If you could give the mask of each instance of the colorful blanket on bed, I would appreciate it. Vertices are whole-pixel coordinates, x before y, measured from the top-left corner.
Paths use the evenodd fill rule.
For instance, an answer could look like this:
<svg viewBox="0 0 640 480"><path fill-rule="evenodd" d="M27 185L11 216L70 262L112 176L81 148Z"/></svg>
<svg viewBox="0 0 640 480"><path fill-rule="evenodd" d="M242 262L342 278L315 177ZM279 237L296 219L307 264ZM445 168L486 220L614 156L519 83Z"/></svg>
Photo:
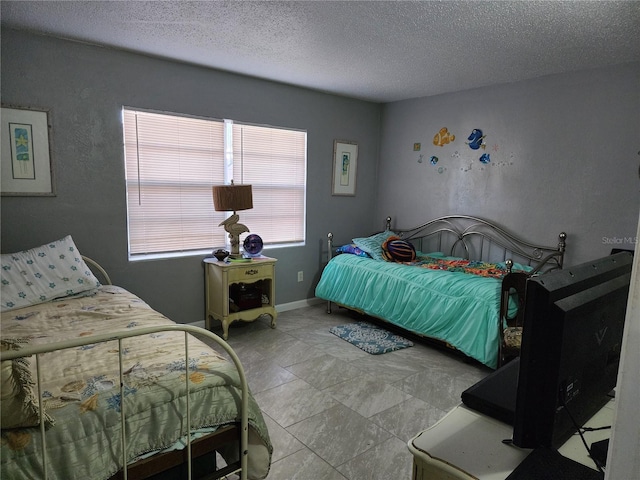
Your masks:
<svg viewBox="0 0 640 480"><path fill-rule="evenodd" d="M416 265L425 268L442 271L457 272L472 274L484 277L488 277L502 279L508 272L506 266L499 264L461 259L451 259L430 257L431 256L418 256L415 262L407 263L407 265Z"/></svg>

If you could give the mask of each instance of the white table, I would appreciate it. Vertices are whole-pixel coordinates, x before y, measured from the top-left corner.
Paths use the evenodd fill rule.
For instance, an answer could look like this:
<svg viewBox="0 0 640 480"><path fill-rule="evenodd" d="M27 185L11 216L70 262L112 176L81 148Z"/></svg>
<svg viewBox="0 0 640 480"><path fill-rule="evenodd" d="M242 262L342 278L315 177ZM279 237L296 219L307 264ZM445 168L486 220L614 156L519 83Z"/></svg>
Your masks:
<svg viewBox="0 0 640 480"><path fill-rule="evenodd" d="M236 321L252 322L264 314L271 316L271 327L275 329L277 316L275 305L275 258L261 256L256 258L227 262L220 261L215 258L205 258L206 312L205 328L211 330L211 319L219 320L222 324L224 341L228 339L229 325ZM245 284L259 288L261 295L266 299L266 303L261 303L254 308L231 310L230 293L230 287L236 284Z"/></svg>
<svg viewBox="0 0 640 480"><path fill-rule="evenodd" d="M504 480L524 459L532 450L505 444L501 440L512 438L512 426L470 409L461 404L452 410L436 424L418 434L408 442L409 449L413 455L413 480L442 480L455 479ZM574 435L558 450L561 454L596 470L595 463L589 458L579 435ZM613 424L613 399L586 423L585 427L599 427ZM588 444L609 438L611 429L584 433Z"/></svg>

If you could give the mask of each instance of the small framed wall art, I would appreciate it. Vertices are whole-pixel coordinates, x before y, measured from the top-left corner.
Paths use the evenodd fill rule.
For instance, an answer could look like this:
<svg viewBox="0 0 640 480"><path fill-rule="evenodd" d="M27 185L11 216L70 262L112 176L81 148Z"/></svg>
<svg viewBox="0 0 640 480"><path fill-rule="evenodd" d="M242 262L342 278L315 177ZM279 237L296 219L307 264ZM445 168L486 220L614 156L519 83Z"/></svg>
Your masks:
<svg viewBox="0 0 640 480"><path fill-rule="evenodd" d="M355 196L358 153L358 147L357 143L348 141L334 140L333 170L333 176L332 195L343 196Z"/></svg>
<svg viewBox="0 0 640 480"><path fill-rule="evenodd" d="M2 107L0 119L1 136L0 159L0 168L1 182L0 191L2 196L55 196L52 174L49 138L48 112L44 110L30 109L15 107Z"/></svg>

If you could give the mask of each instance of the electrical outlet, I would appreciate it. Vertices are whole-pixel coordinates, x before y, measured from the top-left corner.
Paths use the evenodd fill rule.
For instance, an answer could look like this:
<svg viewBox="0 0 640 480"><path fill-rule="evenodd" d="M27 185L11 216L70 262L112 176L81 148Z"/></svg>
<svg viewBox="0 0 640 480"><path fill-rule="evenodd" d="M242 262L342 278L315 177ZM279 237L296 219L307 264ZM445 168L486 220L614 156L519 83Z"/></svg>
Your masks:
<svg viewBox="0 0 640 480"><path fill-rule="evenodd" d="M302 282L303 280L303 271L299 271L297 275L297 278L298 282Z"/></svg>

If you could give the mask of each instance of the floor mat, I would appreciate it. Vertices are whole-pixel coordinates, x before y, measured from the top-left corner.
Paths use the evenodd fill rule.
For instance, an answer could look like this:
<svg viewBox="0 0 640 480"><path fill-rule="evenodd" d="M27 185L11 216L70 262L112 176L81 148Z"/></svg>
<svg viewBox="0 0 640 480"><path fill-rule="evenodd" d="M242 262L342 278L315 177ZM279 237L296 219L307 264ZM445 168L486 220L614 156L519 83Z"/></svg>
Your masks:
<svg viewBox="0 0 640 480"><path fill-rule="evenodd" d="M332 327L329 331L333 334L363 350L368 353L376 355L390 352L413 346L413 342L385 330L367 322L360 322Z"/></svg>

